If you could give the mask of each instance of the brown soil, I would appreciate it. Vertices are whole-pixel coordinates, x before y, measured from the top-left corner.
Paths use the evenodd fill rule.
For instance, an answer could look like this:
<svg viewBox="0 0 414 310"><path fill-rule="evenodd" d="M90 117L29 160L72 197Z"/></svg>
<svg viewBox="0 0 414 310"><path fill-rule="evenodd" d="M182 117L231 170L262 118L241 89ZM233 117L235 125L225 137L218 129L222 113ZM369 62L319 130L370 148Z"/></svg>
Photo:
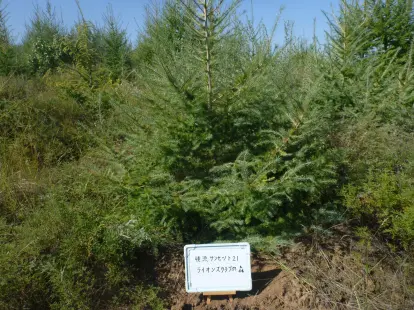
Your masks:
<svg viewBox="0 0 414 310"><path fill-rule="evenodd" d="M330 236L327 242L317 238L299 240L293 247L283 250L279 256L252 257L252 269L253 289L249 292L238 292L231 304L227 297L213 297L211 302L208 306L202 294L192 294L186 293L184 285L184 268L181 252L166 256L158 266L158 284L166 293L165 297L169 305L169 309L181 310L222 309L284 309L288 310L315 309L414 309L414 301L408 290L408 284L402 268L399 268L398 260L384 249L352 240L342 232L337 232L334 237Z"/></svg>

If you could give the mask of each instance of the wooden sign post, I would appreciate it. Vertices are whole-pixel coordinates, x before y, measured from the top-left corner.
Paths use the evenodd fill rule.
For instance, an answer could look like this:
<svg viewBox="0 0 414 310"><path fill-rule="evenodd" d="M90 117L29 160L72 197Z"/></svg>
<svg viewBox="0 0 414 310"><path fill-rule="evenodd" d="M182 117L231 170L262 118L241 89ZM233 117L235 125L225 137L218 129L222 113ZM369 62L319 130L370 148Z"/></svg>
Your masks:
<svg viewBox="0 0 414 310"><path fill-rule="evenodd" d="M211 303L211 297L214 296L225 296L227 295L229 299L229 302L232 303L233 301L233 295L237 294L236 293L236 291L226 291L228 292L222 291L224 292L206 292L202 294L207 297L206 303L209 304Z"/></svg>
<svg viewBox="0 0 414 310"><path fill-rule="evenodd" d="M247 243L229 243L227 244L214 244L186 245L184 249L186 284L186 291L190 293L203 293L207 298L207 304L210 304L212 296L228 296L231 303L237 291L250 291L252 287L250 256L250 245Z"/></svg>

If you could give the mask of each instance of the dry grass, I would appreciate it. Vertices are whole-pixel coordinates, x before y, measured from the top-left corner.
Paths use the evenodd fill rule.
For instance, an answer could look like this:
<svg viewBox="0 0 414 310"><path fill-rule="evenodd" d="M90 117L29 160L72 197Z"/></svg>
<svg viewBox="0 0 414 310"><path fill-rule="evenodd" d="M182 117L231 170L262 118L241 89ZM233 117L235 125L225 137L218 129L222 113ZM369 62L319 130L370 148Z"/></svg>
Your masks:
<svg viewBox="0 0 414 310"><path fill-rule="evenodd" d="M309 309L329 310L334 309L342 310L379 309L414 309L414 292L410 286L411 278L407 269L409 256L402 257L390 251L384 243L372 237L368 241L364 239L351 238L352 233L348 231L344 233L342 226L340 231L333 231L329 238L319 236L308 239L299 240L295 245L283 250L281 256L269 256L252 259L252 267L253 277L264 270L268 272L274 272L273 276L261 287L250 292L237 294L232 307L239 310L244 309L282 309L286 310ZM185 293L184 284L184 268L181 250L177 249L160 260L157 270L157 282L164 292L163 298L172 309L227 309L229 305L226 300L213 300L210 306L206 305L201 295Z"/></svg>
<svg viewBox="0 0 414 310"><path fill-rule="evenodd" d="M411 279L407 271L407 257L401 257L393 253L377 240L372 239L368 242L355 240L345 237L330 239L328 244L323 240L314 240L309 247L302 245L297 253L287 252L285 257L281 260L277 260L282 269L290 273L301 283L306 287L311 296L311 300L318 301L328 309L414 309L414 293L410 286ZM310 305L318 306L316 303Z"/></svg>

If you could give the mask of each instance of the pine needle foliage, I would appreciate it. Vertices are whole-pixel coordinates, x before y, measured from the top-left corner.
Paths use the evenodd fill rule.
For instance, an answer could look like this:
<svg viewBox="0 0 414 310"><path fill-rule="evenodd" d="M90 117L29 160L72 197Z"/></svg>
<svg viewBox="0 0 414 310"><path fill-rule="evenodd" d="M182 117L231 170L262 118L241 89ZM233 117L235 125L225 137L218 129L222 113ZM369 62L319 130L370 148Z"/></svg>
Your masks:
<svg viewBox="0 0 414 310"><path fill-rule="evenodd" d="M150 103L170 113L167 125L170 140L164 146L164 166L175 180L172 185L168 174L154 183L160 186L151 186L151 205L156 201L164 207L157 211L157 216L177 230L183 231L185 240L204 234L203 238L219 237L237 239L259 234L275 234L299 224L305 217L306 208L310 212L323 202L324 196L335 183L335 169L327 136L329 128L320 124L329 124L329 110L319 106L323 83L315 77L320 73L313 64L317 56L293 40L284 49L275 49L272 40L274 28L269 31L262 25L257 28L239 21L234 15L238 0L224 8L224 1L189 2L173 1L167 4L158 16L154 14L148 26L151 36L145 39L147 51L151 49L151 58L144 64L140 80L149 87L143 91L143 96ZM295 63L303 65L303 71L294 71ZM297 83L285 88L283 83L292 80ZM288 49L296 56L287 54Z"/></svg>
<svg viewBox="0 0 414 310"><path fill-rule="evenodd" d="M16 68L15 59L15 52L12 45L12 41L10 31L8 25L8 14L5 7L3 7L3 3L0 1L0 74L4 76L12 73Z"/></svg>
<svg viewBox="0 0 414 310"><path fill-rule="evenodd" d="M412 106L407 99L412 97L412 92L404 80L410 77L408 66L412 61L412 47L411 40L413 24L412 17L412 11L409 10L411 1L365 1L364 3L349 1L342 1L339 15L329 19L332 31L328 34L329 42L329 56L331 60L331 66L329 79L334 80L334 87L341 95L336 102L341 104L335 108L341 111L349 108L358 113L370 113L374 111L386 121L396 121L399 115L408 115L403 111ZM385 96L391 104L380 104ZM386 38L379 36L379 29L389 29L381 32L383 36L387 33ZM400 12L402 16L390 15L391 11ZM378 16L388 16L393 21L386 20ZM394 26L400 27L398 31L392 30ZM384 40L391 43L384 43Z"/></svg>
<svg viewBox="0 0 414 310"><path fill-rule="evenodd" d="M0 40L1 44L10 44L10 32L7 25L8 13L7 15L6 8L2 6L4 5L1 3L0 2L1 7L0 24Z"/></svg>
<svg viewBox="0 0 414 310"><path fill-rule="evenodd" d="M413 89L408 85L412 83L411 67L413 53L412 36L413 22L412 1L367 1L361 2L343 1L339 16L331 21L331 29L329 54L333 62L326 79L331 93L330 96L337 114L338 133L334 135L337 145L344 150L345 158L341 179L346 184L342 191L345 206L355 215L359 215L362 225L369 225L378 231L382 231L390 238L397 238L405 248L410 248L412 240L412 205L409 201L412 194L409 186L412 170L412 164L410 147L412 136Z"/></svg>
<svg viewBox="0 0 414 310"><path fill-rule="evenodd" d="M271 62L275 54L271 47L271 36L266 34L264 28L259 29L256 37L263 36L262 40L253 37L250 42L244 27L240 24L231 23L238 1L234 2L228 7L224 9L224 2L209 1L204 3L192 2L185 3L177 1L169 3L165 9L166 14L154 18L150 30L152 34L152 56L155 61L147 65L147 70L142 77L149 90L143 93L151 101L169 106L175 106L180 116L179 123L169 124L173 144L166 146L166 164L179 179L188 175L197 176L205 175L215 163L222 163L236 158L239 152L248 146L248 141L270 122L270 119L263 121L260 117L266 117L264 110L273 108L269 100L257 97L254 90L263 80L269 69ZM171 36L162 31L165 24L177 31ZM268 105L258 104L263 99ZM238 55L238 59L234 62L234 55Z"/></svg>
<svg viewBox="0 0 414 310"><path fill-rule="evenodd" d="M411 44L413 31L413 2L408 0L394 0L388 1L368 0L364 2L364 13L368 21L368 28L371 33L370 37L372 46L380 52L386 52L390 50L399 50L399 55L404 55L408 53Z"/></svg>
<svg viewBox="0 0 414 310"><path fill-rule="evenodd" d="M106 14L104 16L104 20L103 39L104 47L103 63L106 68L108 68L111 80L116 81L127 77L127 76L131 70L131 47L128 41L125 29L122 29L121 24L114 14L112 7L108 6Z"/></svg>

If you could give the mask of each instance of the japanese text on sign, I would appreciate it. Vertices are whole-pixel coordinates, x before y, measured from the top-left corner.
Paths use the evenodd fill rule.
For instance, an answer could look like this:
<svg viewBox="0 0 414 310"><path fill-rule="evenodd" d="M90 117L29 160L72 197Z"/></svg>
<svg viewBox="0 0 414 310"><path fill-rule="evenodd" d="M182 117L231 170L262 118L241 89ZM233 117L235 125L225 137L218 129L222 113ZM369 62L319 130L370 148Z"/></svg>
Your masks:
<svg viewBox="0 0 414 310"><path fill-rule="evenodd" d="M231 244L216 244L194 245L188 245L184 248L186 272L186 288L188 292L231 291L236 290L243 291L247 291L251 289L250 254L250 247L248 243L235 243Z"/></svg>
<svg viewBox="0 0 414 310"><path fill-rule="evenodd" d="M237 262L239 258L238 256L211 256L209 257L205 256L199 257L201 256L196 256L195 258L196 262L213 262L217 261L222 262L220 261L227 262L225 261L232 262Z"/></svg>

